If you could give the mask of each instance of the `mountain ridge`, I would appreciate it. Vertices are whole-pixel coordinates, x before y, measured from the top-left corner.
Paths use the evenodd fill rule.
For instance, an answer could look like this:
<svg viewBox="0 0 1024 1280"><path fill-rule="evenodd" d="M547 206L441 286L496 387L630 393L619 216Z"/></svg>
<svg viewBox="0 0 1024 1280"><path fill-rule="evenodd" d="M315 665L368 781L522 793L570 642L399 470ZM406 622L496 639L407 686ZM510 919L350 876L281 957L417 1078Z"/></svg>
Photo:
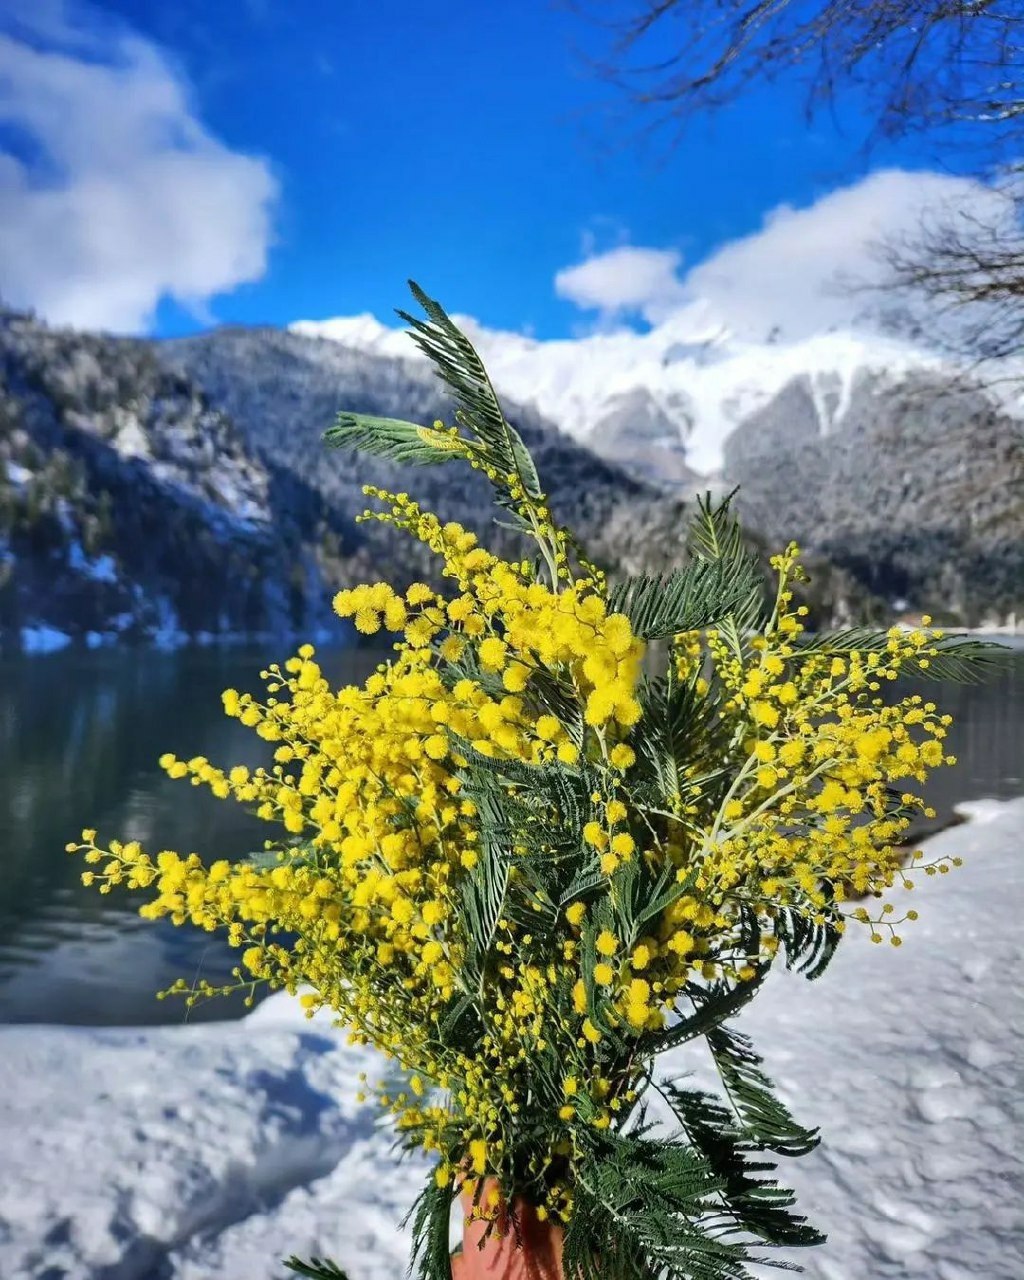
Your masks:
<svg viewBox="0 0 1024 1280"><path fill-rule="evenodd" d="M0 649L60 647L72 641L95 645L125 640L161 644L273 634L341 637L347 629L331 614L330 599L338 587L385 576L400 584L437 574L432 555L412 539L380 523L360 524L364 483L413 492L445 518L462 520L504 554L524 554L522 539L492 524L493 507L487 483L468 468L410 471L371 457L325 448L321 436L341 408L431 421L450 412L450 403L430 371L406 362L374 359L274 329L225 329L174 343L91 334L46 326L27 315L0 312ZM620 563L616 544L630 544L630 556L645 564L642 531L662 502L659 492L593 454L528 410L516 416L559 511L609 568Z"/></svg>
<svg viewBox="0 0 1024 1280"><path fill-rule="evenodd" d="M794 340L749 341L732 336L727 328L699 309L691 306L642 334L626 328L569 339L540 340L483 326L469 316L452 317L476 346L499 392L533 408L585 443L605 424L611 400L640 391L676 430L687 467L698 480L720 474L725 438L741 421L773 398L792 377L810 374L819 385L823 402L832 399L840 413L857 371L864 369L898 373L914 369L942 370L943 358L918 345L889 335L855 329L838 329ZM289 326L291 332L323 337L368 354L424 359L402 329L392 329L366 314L323 321L298 321Z"/></svg>
<svg viewBox="0 0 1024 1280"><path fill-rule="evenodd" d="M668 493L683 494L706 488L722 493L739 485L738 509L755 530L777 542L793 538L888 601L891 613L909 609L941 615L952 625L1000 625L1024 616L1024 369L1005 361L999 370L968 368L922 345L865 328L837 329L794 340L741 341L695 303L643 334L627 330L547 341L485 328L469 317L454 317L479 350L499 393L517 396L617 465ZM297 322L291 331L322 337L374 355L406 353L407 336L365 315L322 322Z"/></svg>
<svg viewBox="0 0 1024 1280"><path fill-rule="evenodd" d="M172 645L187 637L241 637L264 633L344 634L328 605L330 587L339 580L337 559L324 541L336 520L296 479L252 456L236 426L190 381L164 367L147 340L111 337L48 327L25 315L0 313L0 648L58 648L75 638L92 646L126 640Z"/></svg>
<svg viewBox="0 0 1024 1280"><path fill-rule="evenodd" d="M173 340L126 339L55 329L14 313L0 313L0 647L21 640L44 645L50 631L96 644L125 638L150 643L268 633L341 635L328 603L336 587L385 576L400 586L437 573L427 549L380 522L359 523L365 484L413 493L424 507L470 526L497 552L517 558L528 550L516 534L494 523L490 490L480 474L457 467L410 469L323 444L322 434L341 409L419 421L451 420L452 400L407 337L398 356L288 329L229 326ZM921 366L911 374L853 369L846 384L814 371L785 380L732 428L722 448L723 469L709 481L690 469L679 421L697 402L635 385L607 396L585 442L498 388L506 412L534 453L555 513L612 574L661 571L679 563L691 507L683 493L740 484L737 505L761 558L795 535L805 545L814 580L807 596L815 626L884 621L902 608L935 614L959 626L1024 613L1024 537L1017 488L1024 494L1021 425L978 392L942 399L933 369ZM714 363L714 352L689 346L665 349L672 364ZM953 482L961 503L944 522L928 505ZM897 404L912 383L918 404ZM711 333L704 347L730 341ZM381 337L375 321L362 338Z"/></svg>

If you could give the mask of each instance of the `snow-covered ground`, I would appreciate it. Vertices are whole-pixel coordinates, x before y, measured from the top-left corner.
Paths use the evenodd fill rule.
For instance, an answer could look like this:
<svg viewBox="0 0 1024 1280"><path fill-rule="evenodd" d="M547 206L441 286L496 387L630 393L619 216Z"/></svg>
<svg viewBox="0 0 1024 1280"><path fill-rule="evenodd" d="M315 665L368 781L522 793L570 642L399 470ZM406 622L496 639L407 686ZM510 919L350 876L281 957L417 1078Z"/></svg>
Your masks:
<svg viewBox="0 0 1024 1280"><path fill-rule="evenodd" d="M71 637L65 633L47 624L41 623L21 627L21 644L24 651L28 653L48 653L58 651L71 643Z"/></svg>
<svg viewBox="0 0 1024 1280"><path fill-rule="evenodd" d="M14 1280L274 1280L288 1276L278 1260L292 1252L329 1254L357 1280L400 1280L408 1260L409 1236L397 1226L431 1167L425 1158L399 1162L372 1108L355 1100L360 1070L375 1075L385 1064L372 1051L352 1047L326 1021L305 1021L290 998L276 995L239 1023L137 1030L10 1027L0 1029L0 1278ZM822 1125L823 1143L811 1156L782 1165L783 1180L796 1189L801 1209L830 1236L826 1246L794 1255L813 1280L1017 1280L1024 1274L1021 1079L1024 1003L1021 997L1024 800L963 805L971 822L934 836L929 849L965 855L965 866L942 878L919 876L910 900L922 913L898 952L854 931L827 972L816 984L780 971L741 1019L800 1122ZM689 1070L710 1083L707 1064L691 1049L661 1059L665 1075Z"/></svg>

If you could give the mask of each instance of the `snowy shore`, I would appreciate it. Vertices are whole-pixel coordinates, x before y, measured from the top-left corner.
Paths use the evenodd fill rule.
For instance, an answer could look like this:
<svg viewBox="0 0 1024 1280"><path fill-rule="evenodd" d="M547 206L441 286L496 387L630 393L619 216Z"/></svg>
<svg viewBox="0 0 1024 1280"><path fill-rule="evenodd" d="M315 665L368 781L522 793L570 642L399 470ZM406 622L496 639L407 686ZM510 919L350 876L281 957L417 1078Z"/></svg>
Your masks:
<svg viewBox="0 0 1024 1280"><path fill-rule="evenodd" d="M356 1280L400 1280L408 1263L409 1237L397 1227L431 1167L426 1158L398 1160L373 1108L355 1101L360 1070L374 1077L386 1066L371 1050L352 1047L325 1019L305 1020L290 997L278 995L241 1022L125 1030L33 1026L0 1028L0 1278L17 1280L284 1280L283 1256L331 1255ZM791 1254L812 1280L1009 1280L1024 1274L1020 1219L1024 1125L1018 1100L1024 1031L1024 1001L1021 996L1024 800L963 805L970 822L934 836L928 849L964 855L964 867L891 896L921 910L898 952L855 929L818 983L778 971L741 1020L800 1122L822 1126L822 1144L810 1157L782 1164L781 1181L797 1190L800 1209L830 1237L821 1249ZM689 1071L708 1083L707 1064L688 1048L661 1058L662 1075Z"/></svg>

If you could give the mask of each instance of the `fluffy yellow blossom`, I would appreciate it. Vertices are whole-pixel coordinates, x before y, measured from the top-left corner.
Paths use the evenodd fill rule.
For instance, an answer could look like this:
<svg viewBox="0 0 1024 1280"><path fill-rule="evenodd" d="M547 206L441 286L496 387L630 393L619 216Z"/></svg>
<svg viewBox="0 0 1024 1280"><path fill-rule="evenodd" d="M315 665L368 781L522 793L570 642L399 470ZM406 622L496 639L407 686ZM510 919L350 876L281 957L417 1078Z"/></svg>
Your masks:
<svg viewBox="0 0 1024 1280"><path fill-rule="evenodd" d="M596 940L596 949L601 955L609 957L614 955L618 947L618 941L613 933L608 930L602 930Z"/></svg>

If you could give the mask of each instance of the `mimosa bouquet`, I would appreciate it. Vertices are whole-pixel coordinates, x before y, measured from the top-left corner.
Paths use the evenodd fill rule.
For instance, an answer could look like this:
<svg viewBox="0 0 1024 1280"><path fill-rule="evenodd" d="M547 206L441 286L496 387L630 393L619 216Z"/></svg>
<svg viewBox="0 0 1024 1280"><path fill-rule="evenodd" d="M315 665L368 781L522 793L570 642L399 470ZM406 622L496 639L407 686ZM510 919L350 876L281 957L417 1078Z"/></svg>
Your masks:
<svg viewBox="0 0 1024 1280"><path fill-rule="evenodd" d="M699 502L676 571L611 583L551 512L530 454L503 414L478 354L440 306L412 285L427 320L398 312L455 397L454 426L342 414L325 439L411 465L466 465L485 474L504 517L530 549L521 560L497 559L462 525L442 522L407 495L368 487L373 519L390 522L435 553L444 589L416 582L400 595L385 582L340 591L333 604L361 635L393 637L393 654L362 685L332 689L309 646L265 672L266 700L226 690L223 707L273 746L273 762L255 770L163 756L165 770L242 803L280 831L260 855L234 864L83 837L87 882L156 891L140 914L218 930L241 950L237 986L286 988L394 1061L392 1081L374 1084L404 1147L437 1154L413 1211L414 1263L422 1280L450 1280L449 1219L454 1196L472 1194L476 1222L518 1233L521 1208L561 1231L563 1275L606 1280L743 1277L767 1249L821 1242L771 1176L775 1157L803 1155L819 1140L780 1103L749 1040L728 1022L755 996L778 955L813 979L824 970L850 921L899 943L893 908L852 905L909 879L902 837L924 804L911 787L942 763L949 718L919 696L884 696L899 674L967 678L990 658L991 647L924 628L807 635L793 589L803 576L795 544L775 556L770 590L726 502ZM702 1038L722 1078L722 1098L655 1076L660 1052ZM643 1103L652 1087L671 1105L679 1130L654 1137ZM340 1276L331 1263L289 1263L308 1276ZM203 984L190 1000L226 989Z"/></svg>

